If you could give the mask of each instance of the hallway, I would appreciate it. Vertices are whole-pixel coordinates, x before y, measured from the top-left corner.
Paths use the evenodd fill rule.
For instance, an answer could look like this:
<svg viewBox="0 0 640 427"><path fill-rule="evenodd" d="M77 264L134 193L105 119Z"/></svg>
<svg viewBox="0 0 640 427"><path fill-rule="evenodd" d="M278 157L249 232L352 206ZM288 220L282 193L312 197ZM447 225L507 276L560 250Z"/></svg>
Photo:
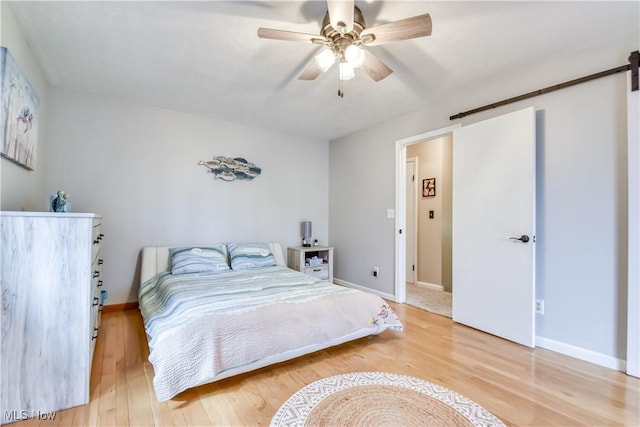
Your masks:
<svg viewBox="0 0 640 427"><path fill-rule="evenodd" d="M423 286L407 283L406 286L406 304L426 310L430 312L450 318L452 317L452 294L449 292L434 290Z"/></svg>

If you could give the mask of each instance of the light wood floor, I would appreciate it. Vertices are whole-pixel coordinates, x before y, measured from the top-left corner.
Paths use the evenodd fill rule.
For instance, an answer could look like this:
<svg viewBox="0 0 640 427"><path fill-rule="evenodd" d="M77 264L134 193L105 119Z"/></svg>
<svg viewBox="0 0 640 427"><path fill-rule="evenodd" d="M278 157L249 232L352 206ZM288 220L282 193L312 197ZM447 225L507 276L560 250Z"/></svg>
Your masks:
<svg viewBox="0 0 640 427"><path fill-rule="evenodd" d="M148 349L139 311L131 310L104 314L95 353L91 383L91 402L87 405L58 412L54 421L27 420L11 426L35 425L130 426L157 425L203 426L212 425L268 425L279 406L295 392L309 383L328 376L355 371L384 371L413 376L442 385L466 396L493 413L508 425L551 426L587 425L594 426L639 426L639 380L622 373L541 349L529 349L454 323L449 319L402 304L394 306L406 326L403 334L390 331L303 357L184 392L169 402L158 403L152 386L153 370L148 360Z"/></svg>

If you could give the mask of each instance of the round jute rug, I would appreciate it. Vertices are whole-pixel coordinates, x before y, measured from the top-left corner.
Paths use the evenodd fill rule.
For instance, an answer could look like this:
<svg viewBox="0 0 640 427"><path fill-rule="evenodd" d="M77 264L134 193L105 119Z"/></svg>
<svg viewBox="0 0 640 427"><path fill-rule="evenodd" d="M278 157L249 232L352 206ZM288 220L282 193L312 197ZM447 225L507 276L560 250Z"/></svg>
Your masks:
<svg viewBox="0 0 640 427"><path fill-rule="evenodd" d="M498 418L471 400L455 392L438 385L413 377L381 372L356 372L326 378L309 384L290 397L278 410L271 421L271 426L448 426L505 426Z"/></svg>

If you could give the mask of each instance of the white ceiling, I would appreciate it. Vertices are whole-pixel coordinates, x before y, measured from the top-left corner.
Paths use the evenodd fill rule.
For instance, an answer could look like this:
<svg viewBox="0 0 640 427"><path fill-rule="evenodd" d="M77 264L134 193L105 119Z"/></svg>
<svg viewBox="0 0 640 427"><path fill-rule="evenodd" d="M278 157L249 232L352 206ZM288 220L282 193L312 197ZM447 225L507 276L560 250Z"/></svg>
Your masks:
<svg viewBox="0 0 640 427"><path fill-rule="evenodd" d="M206 116L216 117L326 140L332 139L413 110L446 96L496 79L529 64L584 48L594 43L594 38L613 37L638 30L639 2L469 2L387 1L356 1L369 27L424 13L430 13L433 23L433 36L368 48L395 72L376 84L359 70L355 79L345 82L345 98L337 97L338 79L335 67L314 81L301 81L297 78L321 47L312 44L260 39L255 32L260 26L318 34L326 7L325 1L220 1L204 2L170 1L86 2L11 2L11 8L49 83L55 86Z"/></svg>

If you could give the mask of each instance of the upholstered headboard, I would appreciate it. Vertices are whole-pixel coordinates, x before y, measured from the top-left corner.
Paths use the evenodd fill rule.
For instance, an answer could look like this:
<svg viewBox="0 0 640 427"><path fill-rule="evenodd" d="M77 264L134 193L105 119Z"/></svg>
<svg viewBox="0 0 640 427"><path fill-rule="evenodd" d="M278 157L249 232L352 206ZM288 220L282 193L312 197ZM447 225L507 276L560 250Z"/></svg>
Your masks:
<svg viewBox="0 0 640 427"><path fill-rule="evenodd" d="M140 280L141 285L147 280L162 272L171 270L170 247L144 247L142 250L142 256ZM286 263L281 245L276 242L270 242L269 245L271 251L278 265L286 266ZM179 245L182 246L191 246L196 247L209 245Z"/></svg>

